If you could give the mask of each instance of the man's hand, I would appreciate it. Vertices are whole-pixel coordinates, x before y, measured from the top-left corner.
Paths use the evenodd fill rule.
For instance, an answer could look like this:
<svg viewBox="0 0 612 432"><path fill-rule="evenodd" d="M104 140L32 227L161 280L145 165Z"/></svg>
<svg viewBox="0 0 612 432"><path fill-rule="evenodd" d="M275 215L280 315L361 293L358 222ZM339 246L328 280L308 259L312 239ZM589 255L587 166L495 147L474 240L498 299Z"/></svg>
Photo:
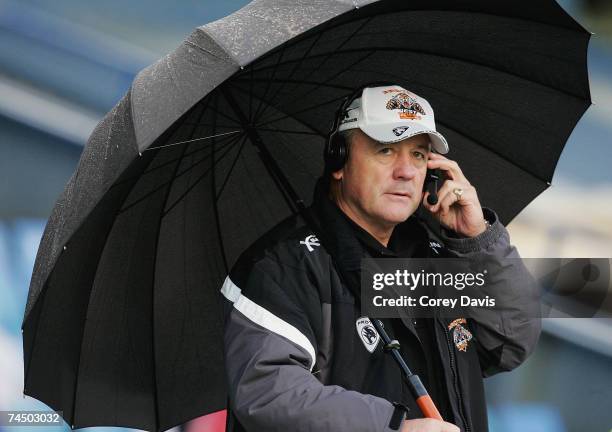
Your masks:
<svg viewBox="0 0 612 432"><path fill-rule="evenodd" d="M423 196L423 206L431 212L440 222L446 228L466 237L475 237L486 230L485 220L476 190L465 177L457 163L439 154L431 152L427 165L427 169L440 169L444 171L447 178L438 192L438 203L432 206L427 203L428 192Z"/></svg>
<svg viewBox="0 0 612 432"><path fill-rule="evenodd" d="M433 419L423 418L425 419L419 419L407 420L403 422L400 432L460 432L460 429L456 426L450 423Z"/></svg>

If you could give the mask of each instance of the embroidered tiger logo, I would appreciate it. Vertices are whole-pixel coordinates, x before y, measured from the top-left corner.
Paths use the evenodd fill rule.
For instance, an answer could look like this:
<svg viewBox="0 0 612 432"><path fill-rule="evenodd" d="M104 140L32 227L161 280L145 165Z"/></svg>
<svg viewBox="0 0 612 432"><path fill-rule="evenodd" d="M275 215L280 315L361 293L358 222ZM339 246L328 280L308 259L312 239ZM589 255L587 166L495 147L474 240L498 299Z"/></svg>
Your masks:
<svg viewBox="0 0 612 432"><path fill-rule="evenodd" d="M400 119L420 119L419 114L425 115L426 114L424 110L421 105L412 98L405 92L400 92L392 97L386 104L386 108L389 110L400 110L399 115Z"/></svg>

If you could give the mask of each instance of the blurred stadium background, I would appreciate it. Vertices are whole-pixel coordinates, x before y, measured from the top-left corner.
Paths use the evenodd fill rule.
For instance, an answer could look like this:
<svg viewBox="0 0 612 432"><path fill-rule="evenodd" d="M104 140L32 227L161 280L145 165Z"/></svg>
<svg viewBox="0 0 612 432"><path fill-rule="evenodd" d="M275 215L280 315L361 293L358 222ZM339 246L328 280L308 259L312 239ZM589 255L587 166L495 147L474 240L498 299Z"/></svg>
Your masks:
<svg viewBox="0 0 612 432"><path fill-rule="evenodd" d="M226 15L248 3L244 0L184 0L178 3L156 0L105 0L97 3L74 0L0 0L0 235L0 410L45 409L43 404L22 394L23 369L20 327L34 259L42 232L54 203L77 164L84 143L97 122L119 100L138 71L177 46L193 28ZM559 0L563 7L595 34L590 44L589 61L592 97L595 103L587 112L572 135L558 165L552 187L533 202L509 227L513 241L525 257L612 257L612 0ZM603 319L546 320L544 333L535 354L517 370L494 377L486 381L492 432L529 432L612 431L612 321ZM207 431L206 421L198 420L174 429L188 432ZM93 428L97 430L127 431L121 428ZM52 430L70 430L67 425ZM14 429L0 426L0 432Z"/></svg>

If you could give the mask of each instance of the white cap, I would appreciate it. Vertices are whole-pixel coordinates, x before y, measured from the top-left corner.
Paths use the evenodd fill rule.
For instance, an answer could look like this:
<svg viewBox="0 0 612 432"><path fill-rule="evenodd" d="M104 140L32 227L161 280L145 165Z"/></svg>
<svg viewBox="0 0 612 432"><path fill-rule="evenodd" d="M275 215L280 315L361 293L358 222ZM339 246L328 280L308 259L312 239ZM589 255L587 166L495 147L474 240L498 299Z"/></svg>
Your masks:
<svg viewBox="0 0 612 432"><path fill-rule="evenodd" d="M446 154L449 150L447 141L436 129L433 110L428 101L421 97L396 85L377 87L364 87L361 97L355 99L346 110L346 115L340 122L338 131L359 128L366 134L374 140L385 143L397 142L419 134L429 134L433 149L440 154Z"/></svg>

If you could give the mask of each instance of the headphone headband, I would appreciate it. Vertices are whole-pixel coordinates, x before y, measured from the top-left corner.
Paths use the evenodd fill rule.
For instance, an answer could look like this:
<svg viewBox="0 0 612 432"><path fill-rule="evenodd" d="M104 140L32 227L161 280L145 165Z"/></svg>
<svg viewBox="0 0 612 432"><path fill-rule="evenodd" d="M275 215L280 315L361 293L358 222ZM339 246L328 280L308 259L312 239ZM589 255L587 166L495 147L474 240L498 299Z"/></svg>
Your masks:
<svg viewBox="0 0 612 432"><path fill-rule="evenodd" d="M346 116L347 110L351 103L362 94L363 90L368 87L373 87L397 85L397 83L393 83L386 81L375 81L356 87L343 101L336 112L332 128L328 134L324 151L325 173L324 175L327 176L333 172L340 170L345 164L348 159L348 146L343 137L338 132L341 120Z"/></svg>

